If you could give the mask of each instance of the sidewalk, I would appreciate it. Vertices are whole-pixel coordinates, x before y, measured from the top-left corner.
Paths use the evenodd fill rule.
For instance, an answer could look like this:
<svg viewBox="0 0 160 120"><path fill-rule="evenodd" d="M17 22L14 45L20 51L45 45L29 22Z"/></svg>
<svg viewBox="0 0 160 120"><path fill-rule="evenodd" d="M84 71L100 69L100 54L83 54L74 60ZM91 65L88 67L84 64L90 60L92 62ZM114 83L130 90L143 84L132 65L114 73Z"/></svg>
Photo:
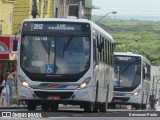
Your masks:
<svg viewBox="0 0 160 120"><path fill-rule="evenodd" d="M2 105L2 102L0 98L0 109L27 109L27 106L25 105L18 105L13 99L13 104L11 106L7 106L7 104L6 103Z"/></svg>
<svg viewBox="0 0 160 120"><path fill-rule="evenodd" d="M5 106L7 105L4 106L0 105L0 109L27 109L27 106L14 104L10 106Z"/></svg>

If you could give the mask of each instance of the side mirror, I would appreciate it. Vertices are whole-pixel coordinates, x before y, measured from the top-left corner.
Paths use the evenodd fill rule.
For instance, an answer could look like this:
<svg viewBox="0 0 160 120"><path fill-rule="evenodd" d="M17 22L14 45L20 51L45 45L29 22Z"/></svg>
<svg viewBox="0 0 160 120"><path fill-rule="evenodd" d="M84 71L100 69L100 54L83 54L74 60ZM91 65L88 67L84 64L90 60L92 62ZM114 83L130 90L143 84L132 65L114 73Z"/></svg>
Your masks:
<svg viewBox="0 0 160 120"><path fill-rule="evenodd" d="M18 41L17 40L13 40L13 49L11 50L16 51L17 51L18 43Z"/></svg>
<svg viewBox="0 0 160 120"><path fill-rule="evenodd" d="M147 73L147 68L145 66L143 69L143 78L144 80Z"/></svg>

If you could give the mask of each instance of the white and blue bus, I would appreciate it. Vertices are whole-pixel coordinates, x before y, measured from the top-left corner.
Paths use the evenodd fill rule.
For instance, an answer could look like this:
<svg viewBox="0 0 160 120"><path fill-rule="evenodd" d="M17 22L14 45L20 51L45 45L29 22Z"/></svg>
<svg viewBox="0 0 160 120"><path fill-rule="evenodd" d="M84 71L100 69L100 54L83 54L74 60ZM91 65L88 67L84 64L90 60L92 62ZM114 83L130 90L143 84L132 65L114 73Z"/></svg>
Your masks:
<svg viewBox="0 0 160 120"><path fill-rule="evenodd" d="M115 73L114 86L114 90L112 104L112 108L115 108L116 104L127 105L132 105L132 107L136 109L141 109L139 108L145 109L147 103L149 99L150 93L150 82L151 74L150 69L151 71L151 65L149 60L148 60L143 56L139 54L135 54L131 52L115 52L114 55L114 65L115 63L114 69Z"/></svg>
<svg viewBox="0 0 160 120"><path fill-rule="evenodd" d="M26 101L28 110L36 110L36 105L41 105L43 110L49 110L56 111L59 104L65 104L78 105L86 111L91 112L103 111L107 111L107 105L111 102L113 97L114 79L113 57L114 44L112 36L105 31L97 25L91 21L81 19L49 18L43 19L27 19L22 22L21 35L21 40L19 45L17 82L18 86L18 96L19 100Z"/></svg>

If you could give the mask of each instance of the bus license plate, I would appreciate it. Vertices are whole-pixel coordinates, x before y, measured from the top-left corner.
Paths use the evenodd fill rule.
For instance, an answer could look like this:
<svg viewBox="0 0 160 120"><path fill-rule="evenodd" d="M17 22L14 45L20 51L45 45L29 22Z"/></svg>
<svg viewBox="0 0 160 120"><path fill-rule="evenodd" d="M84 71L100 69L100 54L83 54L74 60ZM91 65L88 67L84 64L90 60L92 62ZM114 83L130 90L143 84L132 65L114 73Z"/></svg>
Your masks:
<svg viewBox="0 0 160 120"><path fill-rule="evenodd" d="M48 95L47 100L59 100L61 98L58 96L49 96Z"/></svg>
<svg viewBox="0 0 160 120"><path fill-rule="evenodd" d="M114 100L114 102L122 102L122 100Z"/></svg>

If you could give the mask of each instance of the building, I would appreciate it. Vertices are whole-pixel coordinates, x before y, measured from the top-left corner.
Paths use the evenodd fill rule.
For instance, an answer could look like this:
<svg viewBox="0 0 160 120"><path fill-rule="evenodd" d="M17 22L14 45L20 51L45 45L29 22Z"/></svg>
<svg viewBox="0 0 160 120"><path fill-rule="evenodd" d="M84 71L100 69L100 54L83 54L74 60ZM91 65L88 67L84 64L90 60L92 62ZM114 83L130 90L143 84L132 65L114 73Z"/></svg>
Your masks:
<svg viewBox="0 0 160 120"><path fill-rule="evenodd" d="M16 76L17 70L16 68L17 62L18 54L17 52L13 52L12 50L13 46L13 41L15 40L15 36L10 36L11 35L7 36L0 36L0 74L5 82L7 81L7 78L8 74L7 74L9 70L13 70ZM13 98L15 101L17 97L16 92L16 82L15 85L13 87ZM2 90L5 84L4 85L2 81L0 84L1 88L1 89ZM17 42L18 44L18 39L16 40ZM16 79L16 78L15 76L15 81ZM1 92L0 90L0 94Z"/></svg>
<svg viewBox="0 0 160 120"><path fill-rule="evenodd" d="M91 12L93 8L98 8L92 5L92 0L1 0L0 3L0 11L4 11L2 12L0 12L0 35L11 34L18 34L20 30L21 23L24 19L33 18L55 18L53 17L63 18L69 16L75 16L78 18L92 19L91 18Z"/></svg>
<svg viewBox="0 0 160 120"><path fill-rule="evenodd" d="M91 20L89 19L91 19L91 15L92 9L97 9L98 7L92 5L92 0L55 0L55 4L54 15L56 18L63 18L69 16L74 16L78 18L83 18Z"/></svg>
<svg viewBox="0 0 160 120"><path fill-rule="evenodd" d="M14 1L16 0L0 0L0 35L8 34L12 34L13 20L13 13Z"/></svg>
<svg viewBox="0 0 160 120"><path fill-rule="evenodd" d="M13 24L13 34L15 34L19 33L20 28L21 24L21 23L24 19L35 18L50 18L54 17L53 11L54 7L54 0L15 0L13 11L13 19L14 17Z"/></svg>

